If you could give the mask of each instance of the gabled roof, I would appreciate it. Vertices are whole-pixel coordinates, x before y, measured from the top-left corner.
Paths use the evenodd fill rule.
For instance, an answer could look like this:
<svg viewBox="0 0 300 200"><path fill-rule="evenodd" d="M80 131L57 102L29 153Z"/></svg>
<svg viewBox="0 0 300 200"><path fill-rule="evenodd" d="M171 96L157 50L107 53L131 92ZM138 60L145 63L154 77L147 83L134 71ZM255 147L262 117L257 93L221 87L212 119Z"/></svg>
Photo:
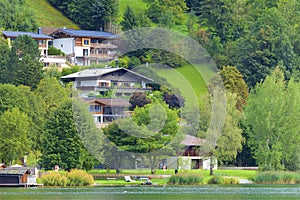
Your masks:
<svg viewBox="0 0 300 200"><path fill-rule="evenodd" d="M53 36L58 33L65 33L65 34L70 36L71 37L81 37L96 38L100 38L115 39L119 38L119 36L108 32L96 31L83 30L65 29L58 29L58 30L52 33L51 35Z"/></svg>
<svg viewBox="0 0 300 200"><path fill-rule="evenodd" d="M81 71L68 75L61 77L61 79L73 79L80 78L95 77L99 77L115 71L122 70L124 70L128 72L126 73L131 73L141 77L151 82L154 80L147 77L130 70L129 70L125 68L95 68L93 69L88 69Z"/></svg>
<svg viewBox="0 0 300 200"><path fill-rule="evenodd" d="M95 98L93 99L84 99L84 101L88 102L90 104L95 103L102 104L106 106L115 107L130 107L131 105L126 99L120 98Z"/></svg>
<svg viewBox="0 0 300 200"><path fill-rule="evenodd" d="M2 31L2 34L6 37L15 38L21 35L26 35L30 36L34 39L52 39L52 37L48 36L49 35L35 33L31 32L24 32L8 31Z"/></svg>
<svg viewBox="0 0 300 200"><path fill-rule="evenodd" d="M188 146L199 146L203 145L204 141L203 139L195 137L190 135L186 135L185 138L181 143L182 144Z"/></svg>

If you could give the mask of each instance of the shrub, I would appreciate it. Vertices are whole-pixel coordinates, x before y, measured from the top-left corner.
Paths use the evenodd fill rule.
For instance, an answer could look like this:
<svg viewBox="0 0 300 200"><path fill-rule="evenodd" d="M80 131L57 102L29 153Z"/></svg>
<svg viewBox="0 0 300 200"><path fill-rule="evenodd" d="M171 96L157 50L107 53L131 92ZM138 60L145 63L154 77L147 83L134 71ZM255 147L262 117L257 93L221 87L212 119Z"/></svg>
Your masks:
<svg viewBox="0 0 300 200"><path fill-rule="evenodd" d="M295 177L295 175L294 174L289 172L286 172L280 175L282 176L280 178L283 182L284 183L290 184L294 181Z"/></svg>
<svg viewBox="0 0 300 200"><path fill-rule="evenodd" d="M61 174L58 172L50 172L47 174L42 176L41 180L44 185L47 186L65 186L63 187L67 186L68 181L67 177L63 174Z"/></svg>
<svg viewBox="0 0 300 200"><path fill-rule="evenodd" d="M41 181L45 186L64 186L62 187L69 186L83 186L92 185L94 181L92 176L90 175L86 172L82 170L74 170L68 173L58 172L50 172L47 174L42 176Z"/></svg>
<svg viewBox="0 0 300 200"><path fill-rule="evenodd" d="M168 184L173 185L194 185L201 184L203 182L203 178L199 176L195 176L194 174L194 176L190 175L184 176L177 175L175 176L171 176L168 181Z"/></svg>
<svg viewBox="0 0 300 200"><path fill-rule="evenodd" d="M82 170L73 170L67 174L68 182L68 186L83 186L92 185L94 181L92 176L86 172Z"/></svg>
<svg viewBox="0 0 300 200"><path fill-rule="evenodd" d="M261 172L263 173L259 173L254 179L255 182L258 183L270 183L272 184L278 182L280 179L280 177L277 172Z"/></svg>
<svg viewBox="0 0 300 200"><path fill-rule="evenodd" d="M296 174L295 177L295 182L296 184L300 184L300 174Z"/></svg>
<svg viewBox="0 0 300 200"><path fill-rule="evenodd" d="M224 178L224 184L239 184L239 180L235 178Z"/></svg>
<svg viewBox="0 0 300 200"><path fill-rule="evenodd" d="M220 176L214 176L208 180L208 184L223 184L224 182L224 178Z"/></svg>
<svg viewBox="0 0 300 200"><path fill-rule="evenodd" d="M269 184L275 184L273 183L282 184L282 183L289 184L296 183L296 184L300 183L300 176L298 173L286 172L274 172L270 171L268 172L263 172L258 174L254 179L254 180L256 183Z"/></svg>

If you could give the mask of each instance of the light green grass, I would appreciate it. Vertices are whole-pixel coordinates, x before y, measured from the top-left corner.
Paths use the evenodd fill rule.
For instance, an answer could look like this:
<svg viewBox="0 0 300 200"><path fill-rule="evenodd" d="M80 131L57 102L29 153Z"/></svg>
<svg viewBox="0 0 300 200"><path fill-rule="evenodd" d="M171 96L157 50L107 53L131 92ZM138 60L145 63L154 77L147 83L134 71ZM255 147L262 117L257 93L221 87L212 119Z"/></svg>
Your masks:
<svg viewBox="0 0 300 200"><path fill-rule="evenodd" d="M47 0L26 0L26 3L29 8L33 11L33 15L35 15L36 22L39 27L55 27L60 28L65 27L75 29L79 29L79 27L69 19L62 14L62 13L51 6Z"/></svg>
<svg viewBox="0 0 300 200"><path fill-rule="evenodd" d="M181 92L181 93L185 98L187 107L189 105L195 105L195 103L197 103L201 102L201 97L203 97L203 95L207 93L207 88L206 84L204 80L211 76L214 72L209 67L204 65L200 67L195 68L194 66L190 65L186 65L184 66L172 69L156 69L156 73L157 72L159 76L166 78L169 83L175 88L178 88Z"/></svg>
<svg viewBox="0 0 300 200"><path fill-rule="evenodd" d="M125 8L128 6L132 8L135 12L138 12L143 11L147 9L147 4L141 0L119 0L119 10L120 16L123 16L124 11L125 13Z"/></svg>
<svg viewBox="0 0 300 200"><path fill-rule="evenodd" d="M238 179L246 179L250 180L257 175L257 171L253 170L214 170L214 175L217 175L225 177L230 177ZM208 180L213 177L209 175L210 171L208 170L179 170L178 176L179 175L188 175L199 176L203 177L203 184L207 184ZM122 179L119 179L115 180L95 180L95 183L102 185L133 185L140 184L144 181L129 182L129 183ZM122 177L124 175L130 175L132 176L137 175L152 176L150 173L150 169L136 169L132 170L121 170L121 174L118 176ZM175 169L169 169L165 171L161 170L156 170L156 175L175 175L174 170ZM160 185L164 185L168 182L168 178L154 178L156 179L152 179L152 182ZM103 174L107 173L106 170L91 170L93 171L89 171L89 173L94 174ZM115 174L115 170L110 170L111 175Z"/></svg>

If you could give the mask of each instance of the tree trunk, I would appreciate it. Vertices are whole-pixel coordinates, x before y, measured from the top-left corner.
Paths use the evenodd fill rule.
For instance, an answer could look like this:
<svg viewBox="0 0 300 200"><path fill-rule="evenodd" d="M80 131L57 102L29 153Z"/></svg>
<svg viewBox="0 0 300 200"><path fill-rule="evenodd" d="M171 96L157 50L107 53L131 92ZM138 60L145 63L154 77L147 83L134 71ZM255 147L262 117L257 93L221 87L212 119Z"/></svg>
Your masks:
<svg viewBox="0 0 300 200"><path fill-rule="evenodd" d="M213 175L214 171L214 167L213 158L213 153L210 159L210 175Z"/></svg>

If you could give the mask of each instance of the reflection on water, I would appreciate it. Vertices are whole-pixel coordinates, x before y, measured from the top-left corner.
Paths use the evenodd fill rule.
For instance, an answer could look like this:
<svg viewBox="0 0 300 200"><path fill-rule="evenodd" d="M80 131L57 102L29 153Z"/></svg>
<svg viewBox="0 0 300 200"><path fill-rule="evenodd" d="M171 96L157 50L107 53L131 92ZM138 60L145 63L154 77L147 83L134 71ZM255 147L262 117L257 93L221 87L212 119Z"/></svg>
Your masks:
<svg viewBox="0 0 300 200"><path fill-rule="evenodd" d="M139 186L135 187L131 186L125 187L102 187L80 188L27 188L29 189L21 188L0 188L0 200L31 199L49 199L53 200L58 199L70 199L74 200L81 199L157 199L155 200L164 199L199 199L201 196L201 199L284 199L300 199L300 185L249 185L227 186L210 186L207 185L201 186L172 187L168 186L164 187L155 187Z"/></svg>

